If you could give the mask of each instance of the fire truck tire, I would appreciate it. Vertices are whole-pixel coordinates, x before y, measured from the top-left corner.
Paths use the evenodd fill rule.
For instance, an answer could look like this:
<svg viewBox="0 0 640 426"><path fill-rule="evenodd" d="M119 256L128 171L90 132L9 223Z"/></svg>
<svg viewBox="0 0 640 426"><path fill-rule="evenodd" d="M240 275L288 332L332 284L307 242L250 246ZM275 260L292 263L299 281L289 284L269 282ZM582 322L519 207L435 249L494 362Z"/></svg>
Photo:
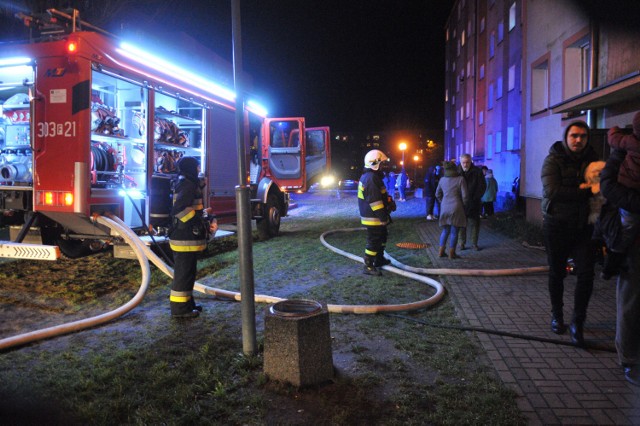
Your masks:
<svg viewBox="0 0 640 426"><path fill-rule="evenodd" d="M75 259L86 256L92 253L89 243L84 241L78 240L73 240L61 238L57 238L55 241L55 245L59 247L62 254L66 257L70 259Z"/></svg>
<svg viewBox="0 0 640 426"><path fill-rule="evenodd" d="M257 228L259 237L264 240L275 237L279 234L280 225L281 221L280 204L276 195L272 193L267 196L267 201L264 207L264 212L265 214L263 218L257 220Z"/></svg>

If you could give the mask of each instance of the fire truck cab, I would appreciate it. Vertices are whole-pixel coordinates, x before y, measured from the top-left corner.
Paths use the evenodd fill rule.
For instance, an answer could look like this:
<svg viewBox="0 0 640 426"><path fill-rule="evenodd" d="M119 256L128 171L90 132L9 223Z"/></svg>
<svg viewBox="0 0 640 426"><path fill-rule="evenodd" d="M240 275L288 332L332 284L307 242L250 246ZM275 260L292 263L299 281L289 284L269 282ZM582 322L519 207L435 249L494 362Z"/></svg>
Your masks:
<svg viewBox="0 0 640 426"><path fill-rule="evenodd" d="M124 43L101 31L83 29L83 22L60 11L49 10L60 29L24 43L6 43L0 46L0 226L11 226L11 241L22 242L26 239L59 246L64 255L75 257L117 242L117 237L93 220L94 215L115 214L140 235L167 231L172 203L172 180L177 177L176 162L185 155L199 159L208 200L204 203L213 209L219 223L236 223L235 187L238 183L238 150L236 144L235 93L224 86L157 56L155 52ZM290 191L305 191L309 183L330 167L330 140L328 127L307 128L304 118L268 118L260 107L249 101L243 110L246 180L251 188L251 214L262 237L276 236L279 232L280 218L287 215Z"/></svg>

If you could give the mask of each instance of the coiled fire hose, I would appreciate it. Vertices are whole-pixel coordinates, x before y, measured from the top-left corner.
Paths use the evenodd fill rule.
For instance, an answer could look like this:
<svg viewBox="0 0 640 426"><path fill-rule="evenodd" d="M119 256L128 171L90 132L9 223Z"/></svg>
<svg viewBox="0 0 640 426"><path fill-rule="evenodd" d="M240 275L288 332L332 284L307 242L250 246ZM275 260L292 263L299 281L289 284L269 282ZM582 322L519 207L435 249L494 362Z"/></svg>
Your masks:
<svg viewBox="0 0 640 426"><path fill-rule="evenodd" d="M112 311L96 316L7 338L0 340L0 350L92 327L109 321L125 314L140 303L148 288L150 277L149 260L168 276L173 278L173 269L168 266L117 216L110 215L110 217L97 216L95 220L115 231L132 247L142 268L142 283L136 295L126 304ZM439 281L415 273L450 275L473 275L492 276L522 274L547 271L547 267L522 268L489 271L485 270L431 269L408 267L386 254L394 266L386 265L382 269L422 282L434 288L436 293L428 299L402 304L380 305L327 305L328 312L336 313L370 314L418 310L435 304L441 300L444 295L444 288ZM193 290L209 295L239 301L241 300L241 293L215 288L196 282ZM363 262L362 258L337 248L327 243L325 237L334 233L360 231L365 228L351 228L328 231L322 234L320 238L323 245L332 251L358 262ZM259 303L275 303L286 299L265 295L255 295L255 301Z"/></svg>
<svg viewBox="0 0 640 426"><path fill-rule="evenodd" d="M506 269L464 269L442 268L417 268L402 264L387 253L385 257L391 261L394 266L403 270L421 274L434 275L479 276L502 276L532 274L549 271L548 266L526 267ZM366 228L360 227L358 228L347 228L328 231L322 234L320 238L323 245L332 251L354 260L362 262L362 258L358 257L339 249L327 243L324 237L333 234L338 233L360 231L364 231Z"/></svg>
<svg viewBox="0 0 640 426"><path fill-rule="evenodd" d="M415 302L404 304L382 305L339 305L327 304L327 310L332 313L343 313L366 314L386 312L408 311L420 309L437 303L444 295L444 287L436 280L390 266L385 266L384 268L398 274L427 284L435 288L436 292L433 296L427 299ZM241 294L237 292L210 287L196 281L194 288L195 290L208 295L239 301L241 300ZM145 254L149 260L168 276L173 277L173 270L162 261L148 246L144 245L143 249ZM273 296L263 295L258 294L254 296L257 303L275 303L286 299ZM363 259L347 253L349 257L362 263ZM120 225L125 225L119 218L112 216L111 218Z"/></svg>

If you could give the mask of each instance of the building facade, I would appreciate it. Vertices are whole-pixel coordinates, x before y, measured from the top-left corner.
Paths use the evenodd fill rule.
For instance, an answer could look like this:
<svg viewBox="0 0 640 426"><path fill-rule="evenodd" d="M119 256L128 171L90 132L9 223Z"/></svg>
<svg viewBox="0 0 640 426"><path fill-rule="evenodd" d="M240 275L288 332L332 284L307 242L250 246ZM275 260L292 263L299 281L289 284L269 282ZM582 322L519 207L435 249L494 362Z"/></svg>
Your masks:
<svg viewBox="0 0 640 426"><path fill-rule="evenodd" d="M520 177L519 194L524 198L527 218L535 222L541 221L540 202L542 190L539 171L553 141L560 140L567 124L576 119L587 121L593 130L592 142L604 160L608 154L605 131L613 125L629 126L634 112L640 109L640 55L635 54L640 36L629 17L638 16L640 4L631 4L625 10L606 2L578 2L570 0L458 0L451 12L446 30L445 158L457 157L464 152L470 153L477 164L484 164L494 170L506 208L511 205L513 179Z"/></svg>
<svg viewBox="0 0 640 426"><path fill-rule="evenodd" d="M498 208L513 208L514 202L511 190L514 179L520 175L520 162L522 119L522 39L521 2L509 0L460 0L455 4L446 27L445 137L445 159L458 159L463 152L470 154L477 165L485 165L493 170L500 190L498 201Z"/></svg>

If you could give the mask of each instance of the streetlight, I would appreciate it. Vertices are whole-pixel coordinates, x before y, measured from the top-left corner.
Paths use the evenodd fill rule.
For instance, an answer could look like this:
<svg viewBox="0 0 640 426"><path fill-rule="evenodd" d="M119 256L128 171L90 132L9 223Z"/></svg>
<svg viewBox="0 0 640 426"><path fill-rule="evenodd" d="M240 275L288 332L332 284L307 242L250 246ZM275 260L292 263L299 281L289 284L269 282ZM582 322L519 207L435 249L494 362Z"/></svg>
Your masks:
<svg viewBox="0 0 640 426"><path fill-rule="evenodd" d="M407 148L407 144L405 142L401 142L399 145L399 148L402 152L402 163L400 164L404 165L404 155L405 151Z"/></svg>
<svg viewBox="0 0 640 426"><path fill-rule="evenodd" d="M413 159L414 161L414 185L416 181L417 169L417 164L420 158L418 155L414 155Z"/></svg>

